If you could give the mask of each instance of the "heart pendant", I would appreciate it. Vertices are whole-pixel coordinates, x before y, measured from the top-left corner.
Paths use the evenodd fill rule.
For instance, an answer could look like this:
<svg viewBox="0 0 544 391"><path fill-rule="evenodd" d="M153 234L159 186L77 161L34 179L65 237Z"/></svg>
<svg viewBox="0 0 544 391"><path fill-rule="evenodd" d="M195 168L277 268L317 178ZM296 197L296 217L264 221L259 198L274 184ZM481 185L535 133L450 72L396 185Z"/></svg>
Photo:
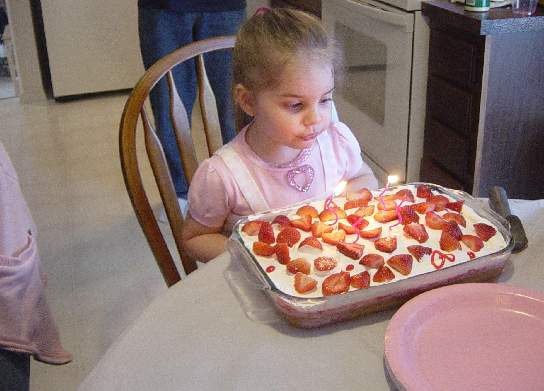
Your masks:
<svg viewBox="0 0 544 391"><path fill-rule="evenodd" d="M289 185L295 189L300 192L307 192L310 188L314 178L314 169L310 165L306 164L301 166L300 166L290 170L287 173L287 180ZM304 179L304 182L301 186L296 180L296 176L302 175Z"/></svg>

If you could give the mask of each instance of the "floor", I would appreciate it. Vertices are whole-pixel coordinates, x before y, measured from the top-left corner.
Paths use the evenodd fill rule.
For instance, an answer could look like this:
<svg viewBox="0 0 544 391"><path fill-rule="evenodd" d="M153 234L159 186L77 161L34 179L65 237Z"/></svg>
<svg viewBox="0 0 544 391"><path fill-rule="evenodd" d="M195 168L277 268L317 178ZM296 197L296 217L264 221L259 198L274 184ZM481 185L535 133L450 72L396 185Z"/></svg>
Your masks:
<svg viewBox="0 0 544 391"><path fill-rule="evenodd" d="M64 366L52 366L33 361L31 365L31 391L73 391L120 333L137 317L150 301L166 288L135 218L125 190L118 159L118 125L126 95L108 95L63 103L21 104L17 98L0 100L0 139L7 150L19 175L22 188L38 228L38 242L43 266L48 278L47 296L59 329L64 347L74 355L74 362ZM151 197L154 204L158 199L155 195ZM145 178L150 178L148 168Z"/></svg>

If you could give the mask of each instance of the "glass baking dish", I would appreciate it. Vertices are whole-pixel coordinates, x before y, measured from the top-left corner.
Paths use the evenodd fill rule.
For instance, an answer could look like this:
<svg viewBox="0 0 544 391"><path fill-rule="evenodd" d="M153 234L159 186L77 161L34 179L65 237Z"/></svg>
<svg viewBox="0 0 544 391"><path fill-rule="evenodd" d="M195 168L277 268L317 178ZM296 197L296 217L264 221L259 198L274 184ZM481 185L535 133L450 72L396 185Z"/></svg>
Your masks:
<svg viewBox="0 0 544 391"><path fill-rule="evenodd" d="M289 207L249 216L236 224L226 246L234 261L238 262L257 287L264 291L279 314L295 326L305 328L317 327L357 317L366 314L398 306L421 292L445 285L457 283L489 281L495 279L502 271L514 245L508 222L489 208L483 206L481 202L463 191L448 189L438 185L418 182L386 188L389 194L405 188L414 188L418 185L426 185L431 188L434 194L442 194L455 201L462 201L478 216L491 222L504 240L505 246L497 251L481 256L476 256L473 260L451 265L447 267L430 271L382 284L371 286L367 289L352 290L340 295L312 297L302 297L285 292L270 277L262 263L248 250L240 233L241 227L250 220L272 220L279 215L287 215L294 212L301 206L309 203L309 201ZM374 197L381 193L381 189L373 192Z"/></svg>

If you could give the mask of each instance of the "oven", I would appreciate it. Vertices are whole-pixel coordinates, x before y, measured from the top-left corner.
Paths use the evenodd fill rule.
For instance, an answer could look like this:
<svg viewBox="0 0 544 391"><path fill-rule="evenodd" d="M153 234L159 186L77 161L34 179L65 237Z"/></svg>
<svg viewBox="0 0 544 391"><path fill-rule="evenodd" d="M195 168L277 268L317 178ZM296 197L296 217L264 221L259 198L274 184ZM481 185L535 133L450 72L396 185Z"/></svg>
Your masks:
<svg viewBox="0 0 544 391"><path fill-rule="evenodd" d="M349 126L360 143L365 160L373 169L381 184L385 184L388 175L397 175L401 181L418 181L423 147L429 30L421 15L420 2L415 0L387 0L395 6L372 0L323 0L322 17L324 26L342 47L344 54L344 72L340 74L334 98L340 119Z"/></svg>

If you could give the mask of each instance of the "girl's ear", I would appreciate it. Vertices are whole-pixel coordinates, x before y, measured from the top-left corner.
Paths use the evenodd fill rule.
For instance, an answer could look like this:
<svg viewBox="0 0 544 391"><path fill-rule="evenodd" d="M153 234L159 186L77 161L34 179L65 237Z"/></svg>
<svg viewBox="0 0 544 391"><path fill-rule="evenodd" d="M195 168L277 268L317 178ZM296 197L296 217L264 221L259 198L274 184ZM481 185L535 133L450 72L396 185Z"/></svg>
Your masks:
<svg viewBox="0 0 544 391"><path fill-rule="evenodd" d="M241 84L237 84L234 88L234 98L242 110L249 116L254 117L255 113L254 109L255 103L253 94L244 86Z"/></svg>

